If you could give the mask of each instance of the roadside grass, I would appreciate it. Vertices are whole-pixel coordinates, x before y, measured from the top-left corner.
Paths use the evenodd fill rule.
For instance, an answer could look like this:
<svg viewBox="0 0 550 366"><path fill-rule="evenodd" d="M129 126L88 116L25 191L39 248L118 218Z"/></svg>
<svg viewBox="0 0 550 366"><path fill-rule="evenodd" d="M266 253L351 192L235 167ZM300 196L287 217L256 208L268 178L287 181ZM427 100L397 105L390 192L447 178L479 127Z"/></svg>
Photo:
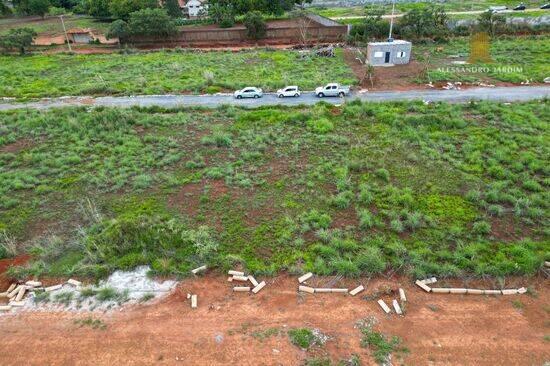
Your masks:
<svg viewBox="0 0 550 366"><path fill-rule="evenodd" d="M47 111L23 110L0 112L0 229L19 243L28 243L18 251L31 253L34 259L26 266L10 268L10 274L17 277L49 275L103 278L116 269L128 270L140 265L151 265L153 274L187 276L190 269L206 264L223 270L238 265L256 275L272 275L284 270L297 274L312 271L319 275L372 276L389 271L420 277L434 274L440 277L534 275L550 252L548 221L549 184L548 101L507 104L484 102L464 104L383 103L373 104L354 101L339 107L326 104L295 108L273 107L250 110L231 107L177 110L151 109L67 108ZM315 128L311 121L326 120L333 126L327 131Z"/></svg>
<svg viewBox="0 0 550 366"><path fill-rule="evenodd" d="M360 330L362 334L361 345L363 347L369 348L374 359L380 365L389 364L391 355L395 354L399 357L409 352L407 348L402 345L402 340L396 336L389 338L385 335L379 332L375 331L369 327L364 327Z"/></svg>
<svg viewBox="0 0 550 366"><path fill-rule="evenodd" d="M273 50L269 49L237 52L225 51L197 52L193 50L174 49L170 51L83 55L55 54L50 55L0 56L0 96L22 98L51 97L69 95L120 95L182 93L213 93L238 89L248 86L256 86L268 91L274 91L286 85L297 85L304 90L311 90L315 87L330 82L339 82L343 84L355 84L357 81L353 73L343 60L343 51L338 49L334 58L316 57L302 57L298 51Z"/></svg>

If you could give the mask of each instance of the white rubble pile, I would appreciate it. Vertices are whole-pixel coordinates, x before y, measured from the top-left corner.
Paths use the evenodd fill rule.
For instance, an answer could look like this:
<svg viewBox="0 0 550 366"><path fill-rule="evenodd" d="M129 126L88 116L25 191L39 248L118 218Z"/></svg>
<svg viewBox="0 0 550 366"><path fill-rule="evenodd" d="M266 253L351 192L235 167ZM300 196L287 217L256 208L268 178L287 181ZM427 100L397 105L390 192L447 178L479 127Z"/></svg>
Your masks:
<svg viewBox="0 0 550 366"><path fill-rule="evenodd" d="M29 290L28 296L21 301L21 306L13 307L8 311L0 313L0 315L20 311L73 311L78 312L97 311L106 312L123 306L166 296L177 286L177 281L169 280L158 282L146 276L150 268L147 266L141 266L131 271L116 271L96 286L82 286L78 281L70 280L63 284L49 287L45 289L37 288ZM106 300L97 299L97 293L105 288L110 289L113 296ZM48 300L44 301L38 300L44 292L48 294Z"/></svg>

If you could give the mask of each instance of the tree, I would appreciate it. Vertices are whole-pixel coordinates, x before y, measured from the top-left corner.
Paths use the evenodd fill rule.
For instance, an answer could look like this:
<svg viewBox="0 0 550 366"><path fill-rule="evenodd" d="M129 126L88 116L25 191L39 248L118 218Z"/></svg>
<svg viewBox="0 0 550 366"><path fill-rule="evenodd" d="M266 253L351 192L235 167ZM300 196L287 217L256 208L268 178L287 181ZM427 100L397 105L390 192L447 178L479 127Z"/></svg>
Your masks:
<svg viewBox="0 0 550 366"><path fill-rule="evenodd" d="M106 35L106 39L118 38L118 41L119 45L124 42L125 38L129 35L129 31L128 24L123 20L119 19L112 22Z"/></svg>
<svg viewBox="0 0 550 366"><path fill-rule="evenodd" d="M182 16L182 12L180 8L178 0L165 0L164 4L164 8L170 16L174 18L178 18Z"/></svg>
<svg viewBox="0 0 550 366"><path fill-rule="evenodd" d="M33 39L38 34L31 28L18 28L9 30L7 34L3 36L0 36L0 46L3 50L8 51L12 49L18 49L21 55L25 54L25 50L32 45Z"/></svg>
<svg viewBox="0 0 550 366"><path fill-rule="evenodd" d="M49 0L20 0L17 4L17 11L22 14L31 15L39 15L43 18L47 13L50 6L51 5Z"/></svg>
<svg viewBox="0 0 550 366"><path fill-rule="evenodd" d="M478 28L482 31L486 32L493 37L497 32L506 22L506 17L493 11L489 10L479 15L478 20Z"/></svg>
<svg viewBox="0 0 550 366"><path fill-rule="evenodd" d="M173 20L164 9L143 9L132 13L131 12L128 23L128 32L130 35L143 36L168 36L177 33L177 26Z"/></svg>
<svg viewBox="0 0 550 366"><path fill-rule="evenodd" d="M262 14L258 11L254 11L246 14L244 21L244 24L247 29L247 36L256 40L265 37L267 30L266 22L263 18Z"/></svg>
<svg viewBox="0 0 550 366"><path fill-rule="evenodd" d="M353 26L351 30L350 35L351 40L356 42L361 41L365 42L386 37L389 33L390 23L386 20L382 19L383 11L379 10L368 11L365 15L365 17L361 23ZM394 34L396 30L394 26Z"/></svg>
<svg viewBox="0 0 550 366"><path fill-rule="evenodd" d="M405 14L399 23L401 32L402 35L408 38L415 39L425 39L442 40L447 38L449 33L447 26L447 21L448 19L444 9L440 6L431 5L413 9Z"/></svg>
<svg viewBox="0 0 550 366"><path fill-rule="evenodd" d="M111 16L109 8L110 0L85 0L84 7L87 13L92 16L98 18L107 18Z"/></svg>
<svg viewBox="0 0 550 366"><path fill-rule="evenodd" d="M153 9L158 7L158 0L111 0L109 6L109 10L112 15L118 19L129 19L130 14L144 9Z"/></svg>
<svg viewBox="0 0 550 366"><path fill-rule="evenodd" d="M7 16L12 14L12 12L10 8L5 4L3 0L0 0L0 16Z"/></svg>
<svg viewBox="0 0 550 366"><path fill-rule="evenodd" d="M228 4L222 3L215 3L209 5L208 12L210 19L215 23L219 24L223 28L229 28L233 26L235 22L235 11L233 5L229 3Z"/></svg>

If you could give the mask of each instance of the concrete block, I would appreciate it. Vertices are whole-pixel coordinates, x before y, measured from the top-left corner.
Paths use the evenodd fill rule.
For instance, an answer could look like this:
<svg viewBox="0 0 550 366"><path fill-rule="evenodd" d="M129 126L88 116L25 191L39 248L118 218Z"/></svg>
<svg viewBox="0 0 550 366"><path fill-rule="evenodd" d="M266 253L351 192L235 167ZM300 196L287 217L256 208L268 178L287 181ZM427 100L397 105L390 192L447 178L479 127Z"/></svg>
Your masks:
<svg viewBox="0 0 550 366"><path fill-rule="evenodd" d="M41 287L42 285L42 283L38 281L28 281L24 284L27 286L32 287Z"/></svg>
<svg viewBox="0 0 550 366"><path fill-rule="evenodd" d="M198 304L198 302L197 295L193 294L195 295L191 295L191 308L197 308Z"/></svg>
<svg viewBox="0 0 550 366"><path fill-rule="evenodd" d="M59 285L55 285L48 287L46 287L45 290L46 292L50 292L55 291L62 288L64 286L61 284L57 284Z"/></svg>
<svg viewBox="0 0 550 366"><path fill-rule="evenodd" d="M394 299L392 302L393 307L396 313L396 314L401 315L403 314L402 310L397 300Z"/></svg>
<svg viewBox="0 0 550 366"><path fill-rule="evenodd" d="M305 274L298 278L299 283L302 283L306 281L312 277L313 275L313 273L309 272Z"/></svg>
<svg viewBox="0 0 550 366"><path fill-rule="evenodd" d="M250 292L250 287L234 287L233 290L235 292Z"/></svg>
<svg viewBox="0 0 550 366"><path fill-rule="evenodd" d="M503 289L502 292L503 295L513 295L518 294L518 289Z"/></svg>
<svg viewBox="0 0 550 366"><path fill-rule="evenodd" d="M259 284L253 276L249 275L248 278L248 279L252 284L255 287L259 285Z"/></svg>
<svg viewBox="0 0 550 366"><path fill-rule="evenodd" d="M332 292L331 290L333 289L327 288L315 288L315 293L330 293Z"/></svg>
<svg viewBox="0 0 550 366"><path fill-rule="evenodd" d="M399 291L400 299L402 302L406 302L407 301L405 293L403 289L401 288L399 288Z"/></svg>
<svg viewBox="0 0 550 366"><path fill-rule="evenodd" d="M331 291L329 292L334 293L348 293L348 289L344 288L332 288L330 289Z"/></svg>
<svg viewBox="0 0 550 366"><path fill-rule="evenodd" d="M503 293L499 290L484 290L484 294L487 295L500 295Z"/></svg>
<svg viewBox="0 0 550 366"><path fill-rule="evenodd" d="M25 305L25 301L11 301L9 304L9 306L14 307L23 307Z"/></svg>
<svg viewBox="0 0 550 366"><path fill-rule="evenodd" d="M247 276L242 276L234 275L233 277L233 281L238 281L247 282L249 280Z"/></svg>
<svg viewBox="0 0 550 366"><path fill-rule="evenodd" d="M467 289L463 288L450 288L450 293L453 294L465 294L467 293Z"/></svg>
<svg viewBox="0 0 550 366"><path fill-rule="evenodd" d="M419 280L418 280L415 282L417 286L421 287L424 291L429 292L431 291L430 287L429 287L423 282Z"/></svg>
<svg viewBox="0 0 550 366"><path fill-rule="evenodd" d="M228 277L227 281L229 282L233 282L233 277L231 276L229 277Z"/></svg>
<svg viewBox="0 0 550 366"><path fill-rule="evenodd" d="M380 299L377 301L380 306L384 311L385 313L389 314L391 311L389 307L387 305L383 300Z"/></svg>
<svg viewBox="0 0 550 366"><path fill-rule="evenodd" d="M9 287L6 292L9 293L13 291L17 286L17 284L13 283L9 286Z"/></svg>
<svg viewBox="0 0 550 366"><path fill-rule="evenodd" d="M467 294L478 295L482 295L484 294L484 290L478 289L467 289Z"/></svg>
<svg viewBox="0 0 550 366"><path fill-rule="evenodd" d="M81 286L82 284L81 282L73 279L69 279L67 282L67 283L76 287Z"/></svg>
<svg viewBox="0 0 550 366"><path fill-rule="evenodd" d="M550 268L550 261L545 261L544 264L545 267Z"/></svg>
<svg viewBox="0 0 550 366"><path fill-rule="evenodd" d="M16 296L19 292L19 291L22 286L23 285L19 285L17 286L9 293L8 294L8 298L12 298Z"/></svg>
<svg viewBox="0 0 550 366"><path fill-rule="evenodd" d="M20 289L15 298L15 301L18 302L22 300L24 295L27 290L28 289L24 286L20 286Z"/></svg>
<svg viewBox="0 0 550 366"><path fill-rule="evenodd" d="M228 273L229 275L236 276L244 276L244 272L237 271L231 270L229 270Z"/></svg>
<svg viewBox="0 0 550 366"><path fill-rule="evenodd" d="M431 292L433 293L448 294L450 293L450 289L448 288L431 288Z"/></svg>
<svg viewBox="0 0 550 366"><path fill-rule="evenodd" d="M311 293L311 294L315 293L315 289L310 287L304 286L299 286L299 290L300 292L304 292Z"/></svg>
<svg viewBox="0 0 550 366"><path fill-rule="evenodd" d="M196 274L200 272L204 271L208 268L206 267L208 266L204 265L202 266L201 266L192 270L191 272L194 274Z"/></svg>
<svg viewBox="0 0 550 366"><path fill-rule="evenodd" d="M518 293L521 294L523 294L527 292L527 289L524 287L522 287L518 289Z"/></svg>
<svg viewBox="0 0 550 366"><path fill-rule="evenodd" d="M264 281L263 281L260 283L252 289L252 291L255 295L257 293L266 286L266 282Z"/></svg>
<svg viewBox="0 0 550 366"><path fill-rule="evenodd" d="M437 279L434 277L430 277L432 278L428 278L421 281L422 282L427 285L432 284L437 282Z"/></svg>
<svg viewBox="0 0 550 366"><path fill-rule="evenodd" d="M364 291L364 287L365 286L361 285L359 286L351 291L350 290L350 295L354 296L363 291Z"/></svg>
<svg viewBox="0 0 550 366"><path fill-rule="evenodd" d="M2 305L4 306L0 306L0 311L5 312L10 311L11 309L11 305Z"/></svg>

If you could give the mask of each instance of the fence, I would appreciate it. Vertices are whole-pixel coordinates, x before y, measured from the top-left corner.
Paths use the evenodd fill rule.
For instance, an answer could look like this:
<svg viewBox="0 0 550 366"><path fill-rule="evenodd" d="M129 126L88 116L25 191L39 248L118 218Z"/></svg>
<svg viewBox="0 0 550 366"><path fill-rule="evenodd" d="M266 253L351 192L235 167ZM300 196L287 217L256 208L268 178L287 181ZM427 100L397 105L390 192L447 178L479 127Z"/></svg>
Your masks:
<svg viewBox="0 0 550 366"><path fill-rule="evenodd" d="M258 41L248 38L246 28L242 25L238 25L231 28L223 29L211 26L203 26L183 27L177 35L164 37L134 37L128 40L132 45L147 47L178 47L227 46L248 44L269 45L303 43L332 43L344 41L348 31L348 27L331 21L320 23L321 19L305 17L280 21L268 22L266 36Z"/></svg>

